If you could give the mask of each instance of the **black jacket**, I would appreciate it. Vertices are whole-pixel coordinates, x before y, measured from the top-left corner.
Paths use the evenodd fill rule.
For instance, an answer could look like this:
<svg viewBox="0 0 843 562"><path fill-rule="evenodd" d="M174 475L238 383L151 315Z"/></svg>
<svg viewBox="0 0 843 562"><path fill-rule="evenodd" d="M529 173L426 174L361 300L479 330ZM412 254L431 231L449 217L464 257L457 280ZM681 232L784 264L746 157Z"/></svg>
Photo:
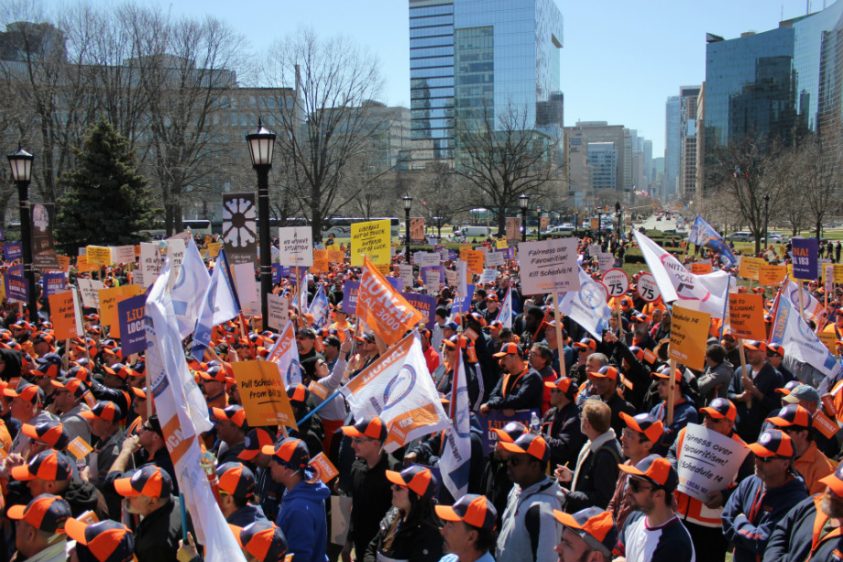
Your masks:
<svg viewBox="0 0 843 562"><path fill-rule="evenodd" d="M378 554L393 559L411 562L435 562L441 559L443 552L443 539L432 511L428 516L416 517L411 517L405 522L401 520L400 514L397 509L392 508L380 524L378 533L369 544L362 559L365 562L378 562Z"/></svg>
<svg viewBox="0 0 843 562"><path fill-rule="evenodd" d="M576 403L572 402L560 409L555 407L549 409L545 414L542 421L542 430L550 450L551 468L568 463L568 467L574 467L580 450L586 439L580 428L579 412Z"/></svg>
<svg viewBox="0 0 843 562"><path fill-rule="evenodd" d="M519 378L518 374L508 376L504 375L500 378L490 396L488 403L490 409L532 409L540 412L542 404L544 389L544 382L540 374L527 365L528 372Z"/></svg>
<svg viewBox="0 0 843 562"><path fill-rule="evenodd" d="M604 443L596 452L591 452L580 467L576 479L576 491L572 491L566 496L565 511L572 514L593 505L605 510L614 493L619 471L618 465L622 459L622 453L618 440L614 438Z"/></svg>
<svg viewBox="0 0 843 562"><path fill-rule="evenodd" d="M773 410L781 407L781 396L774 391L784 386L781 374L772 367L769 363L765 363L754 380L754 384L763 395L761 399L753 398L751 408L745 402L736 400L736 396L744 392L741 366L736 368L728 392L728 399L735 403L738 413L736 426L738 434L747 442L753 442L757 439L764 421ZM752 369L748 363L745 368Z"/></svg>
<svg viewBox="0 0 843 562"><path fill-rule="evenodd" d="M168 503L142 519L135 530L135 553L139 562L169 562L177 560L176 556L180 539L182 538L182 528L179 498L173 496Z"/></svg>
<svg viewBox="0 0 843 562"><path fill-rule="evenodd" d="M348 540L353 542L356 553L364 553L372 539L377 535L380 523L392 505L391 483L385 477L385 470L400 470L399 464L393 457L383 452L381 458L377 465L370 469L364 459L356 459L351 468L351 486L349 491L352 498L352 507Z"/></svg>

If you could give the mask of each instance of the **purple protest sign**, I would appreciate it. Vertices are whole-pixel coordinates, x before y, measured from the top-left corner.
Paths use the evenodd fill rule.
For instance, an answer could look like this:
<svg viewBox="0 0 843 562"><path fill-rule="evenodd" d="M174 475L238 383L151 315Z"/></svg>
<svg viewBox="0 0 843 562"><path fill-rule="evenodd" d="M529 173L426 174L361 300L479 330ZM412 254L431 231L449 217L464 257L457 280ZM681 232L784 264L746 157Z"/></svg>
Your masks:
<svg viewBox="0 0 843 562"><path fill-rule="evenodd" d="M464 313L469 311L473 297L475 289L475 285L471 284L467 284L467 294L465 297L455 298L452 307L452 313Z"/></svg>
<svg viewBox="0 0 843 562"><path fill-rule="evenodd" d="M4 245L3 250L4 260L9 261L17 260L22 258L22 246L20 240L15 242L6 242Z"/></svg>
<svg viewBox="0 0 843 562"><path fill-rule="evenodd" d="M355 314L359 287L359 283L348 281L343 286L343 297L342 306L343 310L351 314Z"/></svg>
<svg viewBox="0 0 843 562"><path fill-rule="evenodd" d="M502 429L505 425L511 421L518 421L529 427L531 420L533 410L516 410L512 416L505 416L502 411L496 410L490 410L486 416L478 414L476 417L483 431L482 441L484 450L487 454L495 449L498 439L497 434L491 429Z"/></svg>
<svg viewBox="0 0 843 562"><path fill-rule="evenodd" d="M818 242L816 238L794 238L791 240L792 246L792 254L793 276L798 279L807 280L816 280L818 276Z"/></svg>
<svg viewBox="0 0 843 562"><path fill-rule="evenodd" d="M117 303L118 311L119 328L121 337L121 350L124 358L132 354L145 351L146 347L146 340L144 319L146 295L141 294L124 300Z"/></svg>
<svg viewBox="0 0 843 562"><path fill-rule="evenodd" d="M432 329L435 318L435 312L437 300L434 296L417 293L412 293L404 292L402 294L407 301L418 310L427 317L425 324L428 329Z"/></svg>
<svg viewBox="0 0 843 562"><path fill-rule="evenodd" d="M21 275L16 275L10 272L5 276L6 292L7 300L24 303L28 303L28 287L25 278Z"/></svg>
<svg viewBox="0 0 843 562"><path fill-rule="evenodd" d="M420 274L419 274L422 279L427 279L426 273L429 271L438 270L439 272L439 282L445 285L446 281L445 270L441 265L437 265L433 266L424 266L420 268Z"/></svg>
<svg viewBox="0 0 843 562"><path fill-rule="evenodd" d="M66 274L62 272L45 272L42 276L42 283L45 296L49 297L51 295L65 290L67 285L66 278Z"/></svg>
<svg viewBox="0 0 843 562"><path fill-rule="evenodd" d="M387 280L392 286L395 290L401 292L404 288L404 284L402 279L394 277L386 277Z"/></svg>

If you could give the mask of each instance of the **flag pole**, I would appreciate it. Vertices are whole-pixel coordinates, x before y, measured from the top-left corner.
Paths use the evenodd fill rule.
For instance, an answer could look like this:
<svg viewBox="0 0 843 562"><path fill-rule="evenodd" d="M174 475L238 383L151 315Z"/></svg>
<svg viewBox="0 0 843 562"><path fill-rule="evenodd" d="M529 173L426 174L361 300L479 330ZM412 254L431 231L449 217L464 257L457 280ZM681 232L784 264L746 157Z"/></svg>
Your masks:
<svg viewBox="0 0 843 562"><path fill-rule="evenodd" d="M565 363L564 344L562 334L562 316L559 309L558 294L556 290L552 290L552 294L554 314L555 333L557 341L557 347L559 354L560 376L563 377L567 377L566 367Z"/></svg>

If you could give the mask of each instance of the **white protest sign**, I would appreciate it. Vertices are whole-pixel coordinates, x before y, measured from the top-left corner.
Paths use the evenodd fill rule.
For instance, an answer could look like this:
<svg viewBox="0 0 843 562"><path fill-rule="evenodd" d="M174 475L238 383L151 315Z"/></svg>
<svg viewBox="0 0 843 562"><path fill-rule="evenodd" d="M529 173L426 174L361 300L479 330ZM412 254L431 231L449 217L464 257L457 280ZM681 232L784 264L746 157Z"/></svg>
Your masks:
<svg viewBox="0 0 843 562"><path fill-rule="evenodd" d="M485 263L486 267L493 267L504 266L505 264L504 256L503 252L491 251L491 250L486 252Z"/></svg>
<svg viewBox="0 0 843 562"><path fill-rule="evenodd" d="M601 252L596 254L599 269L604 272L609 270L614 267L615 259L613 254L609 253L603 253Z"/></svg>
<svg viewBox="0 0 843 562"><path fill-rule="evenodd" d="M289 319L289 302L286 296L273 294L267 294L267 301L268 314L267 323L269 327L279 332Z"/></svg>
<svg viewBox="0 0 843 562"><path fill-rule="evenodd" d="M78 278L77 283L82 301L82 305L86 308L99 308L99 291L104 289L104 284L102 281L82 278Z"/></svg>
<svg viewBox="0 0 843 562"><path fill-rule="evenodd" d="M826 294L833 295L834 285L834 264L823 264L823 272L824 290Z"/></svg>
<svg viewBox="0 0 843 562"><path fill-rule="evenodd" d="M579 289L580 284L577 266L577 240L573 238L558 238L541 241L519 243L518 249L518 258L521 270L522 294L531 295L558 292L565 292Z"/></svg>
<svg viewBox="0 0 843 562"><path fill-rule="evenodd" d="M638 294L645 302L652 302L658 299L662 295L654 276L648 272L642 274L639 276L636 288Z"/></svg>
<svg viewBox="0 0 843 562"><path fill-rule="evenodd" d="M255 265L251 261L230 266L234 277L234 282L243 312L248 315L253 315L260 314L261 309L260 304L258 288L255 275Z"/></svg>
<svg viewBox="0 0 843 562"><path fill-rule="evenodd" d="M591 257L597 257L598 254L601 253L601 246L598 244L593 243L589 245L588 252Z"/></svg>
<svg viewBox="0 0 843 562"><path fill-rule="evenodd" d="M112 261L116 264L131 264L135 262L135 253L133 245L125 245L123 246L111 247Z"/></svg>
<svg viewBox="0 0 843 562"><path fill-rule="evenodd" d="M180 269L183 261L186 248L186 240L182 237L175 236L167 239L167 253L170 264L170 269L169 286L171 289L179 275Z"/></svg>
<svg viewBox="0 0 843 562"><path fill-rule="evenodd" d="M74 307L74 319L76 331L77 334L84 334L82 319L82 307L80 303L79 289L71 286L71 290Z"/></svg>
<svg viewBox="0 0 843 562"><path fill-rule="evenodd" d="M457 271L453 270L446 269L445 274L447 285L451 287L456 287L458 280L458 275Z"/></svg>
<svg viewBox="0 0 843 562"><path fill-rule="evenodd" d="M142 282L142 286L147 287L151 286L159 276L162 262L157 243L148 243L142 242L140 245L140 267L139 272Z"/></svg>
<svg viewBox="0 0 843 562"><path fill-rule="evenodd" d="M467 276L467 264L465 261L459 260L456 264L457 279L456 284L456 290L458 295L465 296L467 293L467 283L468 285Z"/></svg>
<svg viewBox="0 0 843 562"><path fill-rule="evenodd" d="M618 297L626 293L629 287L629 278L624 270L618 268L614 268L609 270L602 276L602 280L608 291L610 297Z"/></svg>
<svg viewBox="0 0 843 562"><path fill-rule="evenodd" d="M312 229L306 226L304 227L283 227L279 228L279 264L287 266L300 266L309 267L313 265Z"/></svg>
<svg viewBox="0 0 843 562"><path fill-rule="evenodd" d="M405 289L410 289L415 285L414 280L413 270L413 266L409 264L399 264L399 277L402 281Z"/></svg>
<svg viewBox="0 0 843 562"><path fill-rule="evenodd" d="M679 491L705 502L710 493L724 490L733 483L742 464L749 451L746 446L732 439L698 424L688 424L677 464L679 483L678 487Z"/></svg>
<svg viewBox="0 0 843 562"><path fill-rule="evenodd" d="M491 268L485 268L479 279L479 283L486 284L490 284L494 283L498 275L497 269Z"/></svg>
<svg viewBox="0 0 843 562"><path fill-rule="evenodd" d="M413 263L420 267L430 266L434 266L439 265L441 261L441 257L439 254L431 252L423 252L415 252L413 256Z"/></svg>
<svg viewBox="0 0 843 562"><path fill-rule="evenodd" d="M440 273L438 269L430 269L425 271L424 279L424 283L428 294L432 295L436 295L439 291L440 281Z"/></svg>

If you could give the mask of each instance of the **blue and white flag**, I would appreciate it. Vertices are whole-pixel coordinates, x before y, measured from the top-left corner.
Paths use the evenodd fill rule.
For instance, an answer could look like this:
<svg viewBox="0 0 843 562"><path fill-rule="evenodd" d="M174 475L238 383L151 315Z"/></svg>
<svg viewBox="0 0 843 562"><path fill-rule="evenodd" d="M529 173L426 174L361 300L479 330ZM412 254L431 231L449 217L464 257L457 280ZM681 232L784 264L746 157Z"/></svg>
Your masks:
<svg viewBox="0 0 843 562"><path fill-rule="evenodd" d="M204 298L210 284L210 277L193 239L190 239L185 249L184 258L171 291L172 304L180 335L182 339L192 334L204 303Z"/></svg>
<svg viewBox="0 0 843 562"><path fill-rule="evenodd" d="M728 246L716 230L698 214L689 232L688 241L698 246L707 246L717 252L728 261L730 266L737 264L737 260Z"/></svg>
<svg viewBox="0 0 843 562"><path fill-rule="evenodd" d="M308 309L308 285L307 281L308 277L306 269L303 269L301 276L296 278L298 293L298 303L299 313L304 314Z"/></svg>
<svg viewBox="0 0 843 562"><path fill-rule="evenodd" d="M803 363L807 363L824 374L828 377L835 377L839 372L841 367L833 355L817 336L803 319L799 312L798 306L794 304L787 290L779 292L778 306L771 333L770 342L782 345L786 354Z"/></svg>
<svg viewBox="0 0 843 562"><path fill-rule="evenodd" d="M559 311L566 315L595 337L597 341L602 341L603 332L609 329L609 322L612 313L611 309L607 304L607 292L605 287L593 279L578 265L578 271L580 283L580 289L566 292L559 302Z"/></svg>
<svg viewBox="0 0 843 562"><path fill-rule="evenodd" d="M320 285L309 306L308 313L313 316L314 328L322 328L327 322L329 318L329 302L325 293L323 285Z"/></svg>
<svg viewBox="0 0 843 562"><path fill-rule="evenodd" d="M203 300L204 305L200 312L194 332L191 353L198 360L202 360L204 349L208 348L211 338L211 334L213 327L236 317L240 312L240 307L238 299L229 275L227 261L223 250L221 250L205 296Z"/></svg>
<svg viewBox="0 0 843 562"><path fill-rule="evenodd" d="M458 363L454 371L451 390L449 416L452 421L452 425L446 432L445 437L444 450L441 456L439 465L443 483L453 498L459 498L467 493L470 470L471 452L469 395L466 378L466 373L461 349L458 353Z"/></svg>
<svg viewBox="0 0 843 562"><path fill-rule="evenodd" d="M498 314L496 320L501 322L504 328L512 329L512 325L513 313L512 304L511 287L507 291Z"/></svg>

